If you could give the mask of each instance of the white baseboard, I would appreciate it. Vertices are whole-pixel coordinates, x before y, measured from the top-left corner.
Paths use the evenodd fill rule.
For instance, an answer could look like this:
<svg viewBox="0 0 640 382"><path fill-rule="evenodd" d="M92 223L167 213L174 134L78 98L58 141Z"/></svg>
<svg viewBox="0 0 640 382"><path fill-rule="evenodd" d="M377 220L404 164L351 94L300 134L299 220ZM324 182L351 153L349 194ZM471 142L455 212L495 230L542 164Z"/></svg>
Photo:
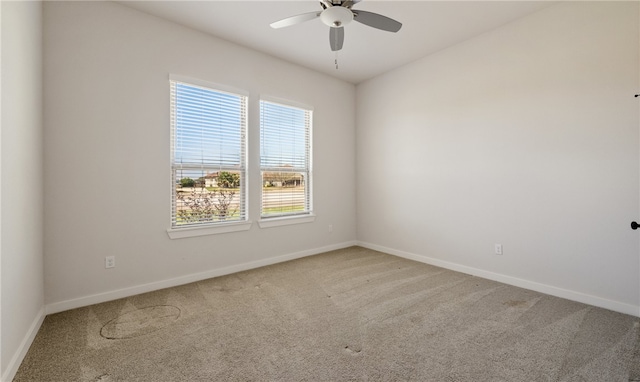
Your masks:
<svg viewBox="0 0 640 382"><path fill-rule="evenodd" d="M37 334L45 318L45 309L43 306L36 316L27 333L16 352L9 362L4 374L0 377L0 381L12 381Z"/></svg>
<svg viewBox="0 0 640 382"><path fill-rule="evenodd" d="M505 275L428 257L394 249L366 242L358 242L357 245L370 249L390 254L412 260L459 272L483 278L526 289L594 306L630 315L640 317L640 306L628 304L578 292Z"/></svg>
<svg viewBox="0 0 640 382"><path fill-rule="evenodd" d="M183 276L135 286L82 297L48 304L45 306L46 314L51 314L104 302L162 289L186 284L212 278L283 262L295 259L300 258L357 245L357 241L349 241L332 245L302 251L289 254L254 261Z"/></svg>

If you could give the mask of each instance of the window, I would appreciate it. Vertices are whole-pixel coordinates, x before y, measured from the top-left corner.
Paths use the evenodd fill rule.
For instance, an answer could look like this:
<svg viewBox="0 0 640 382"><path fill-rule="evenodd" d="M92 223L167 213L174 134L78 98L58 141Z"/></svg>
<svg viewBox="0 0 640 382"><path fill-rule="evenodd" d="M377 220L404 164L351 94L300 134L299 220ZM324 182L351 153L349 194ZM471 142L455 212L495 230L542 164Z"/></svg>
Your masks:
<svg viewBox="0 0 640 382"><path fill-rule="evenodd" d="M172 75L170 79L171 99L171 181L172 187L171 228L176 229L218 226L247 221L246 200L246 139L247 117L247 96L219 90L196 80L181 80Z"/></svg>
<svg viewBox="0 0 640 382"><path fill-rule="evenodd" d="M260 160L262 180L262 191L261 218L265 218L310 215L312 210L311 193L311 136L312 110L290 106L284 104L260 100Z"/></svg>

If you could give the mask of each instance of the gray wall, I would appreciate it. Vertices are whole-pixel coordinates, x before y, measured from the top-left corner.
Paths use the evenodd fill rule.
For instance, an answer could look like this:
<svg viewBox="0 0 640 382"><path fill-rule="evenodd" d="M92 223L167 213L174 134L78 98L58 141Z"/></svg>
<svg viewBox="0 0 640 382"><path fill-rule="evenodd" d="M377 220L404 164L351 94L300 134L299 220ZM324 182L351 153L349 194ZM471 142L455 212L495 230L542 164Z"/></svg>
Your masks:
<svg viewBox="0 0 640 382"><path fill-rule="evenodd" d="M254 266L352 244L355 239L355 86L149 15L113 2L46 2L44 6L45 172L45 286L48 311L57 311ZM254 223L249 231L171 240L166 231L170 224L169 74L187 76L244 90L250 93L249 110L249 216ZM316 218L312 223L266 228L258 227L260 198L258 102L260 95L296 101L314 107L313 145L314 179L313 195ZM104 269L104 257L116 256L116 268Z"/></svg>
<svg viewBox="0 0 640 382"><path fill-rule="evenodd" d="M639 236L628 224L639 217L639 169L638 100L632 96L638 92L638 2L563 2L357 86L357 237L364 245L458 270L638 315L640 298ZM503 244L503 256L494 255L495 243Z"/></svg>
<svg viewBox="0 0 640 382"><path fill-rule="evenodd" d="M11 2L1 1L0 5L1 21L1 99L0 172L2 180L0 190L0 300L1 304L0 325L0 379L10 381L44 317L43 261L42 238L43 207L42 136L42 5L38 2Z"/></svg>

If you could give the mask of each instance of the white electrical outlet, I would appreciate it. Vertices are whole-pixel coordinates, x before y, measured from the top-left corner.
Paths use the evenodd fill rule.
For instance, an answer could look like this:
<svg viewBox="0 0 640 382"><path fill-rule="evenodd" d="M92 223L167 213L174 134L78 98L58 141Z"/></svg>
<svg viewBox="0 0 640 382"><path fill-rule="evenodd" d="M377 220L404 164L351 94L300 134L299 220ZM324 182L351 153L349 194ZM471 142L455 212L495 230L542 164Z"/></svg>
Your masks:
<svg viewBox="0 0 640 382"><path fill-rule="evenodd" d="M105 268L114 268L115 266L115 256L109 256L105 257Z"/></svg>
<svg viewBox="0 0 640 382"><path fill-rule="evenodd" d="M328 227L328 232L331 233L333 232L333 225L330 224Z"/></svg>
<svg viewBox="0 0 640 382"><path fill-rule="evenodd" d="M495 244L495 254L498 255L503 255L503 249L502 244Z"/></svg>

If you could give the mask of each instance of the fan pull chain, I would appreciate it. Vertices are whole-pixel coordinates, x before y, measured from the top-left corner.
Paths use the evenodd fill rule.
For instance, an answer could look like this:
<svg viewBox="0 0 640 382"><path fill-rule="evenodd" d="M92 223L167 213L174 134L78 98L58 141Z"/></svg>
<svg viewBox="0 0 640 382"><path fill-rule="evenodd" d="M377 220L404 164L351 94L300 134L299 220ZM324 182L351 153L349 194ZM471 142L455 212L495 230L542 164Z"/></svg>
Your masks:
<svg viewBox="0 0 640 382"><path fill-rule="evenodd" d="M335 67L337 71L339 69L338 58L338 53L336 50L335 57Z"/></svg>

